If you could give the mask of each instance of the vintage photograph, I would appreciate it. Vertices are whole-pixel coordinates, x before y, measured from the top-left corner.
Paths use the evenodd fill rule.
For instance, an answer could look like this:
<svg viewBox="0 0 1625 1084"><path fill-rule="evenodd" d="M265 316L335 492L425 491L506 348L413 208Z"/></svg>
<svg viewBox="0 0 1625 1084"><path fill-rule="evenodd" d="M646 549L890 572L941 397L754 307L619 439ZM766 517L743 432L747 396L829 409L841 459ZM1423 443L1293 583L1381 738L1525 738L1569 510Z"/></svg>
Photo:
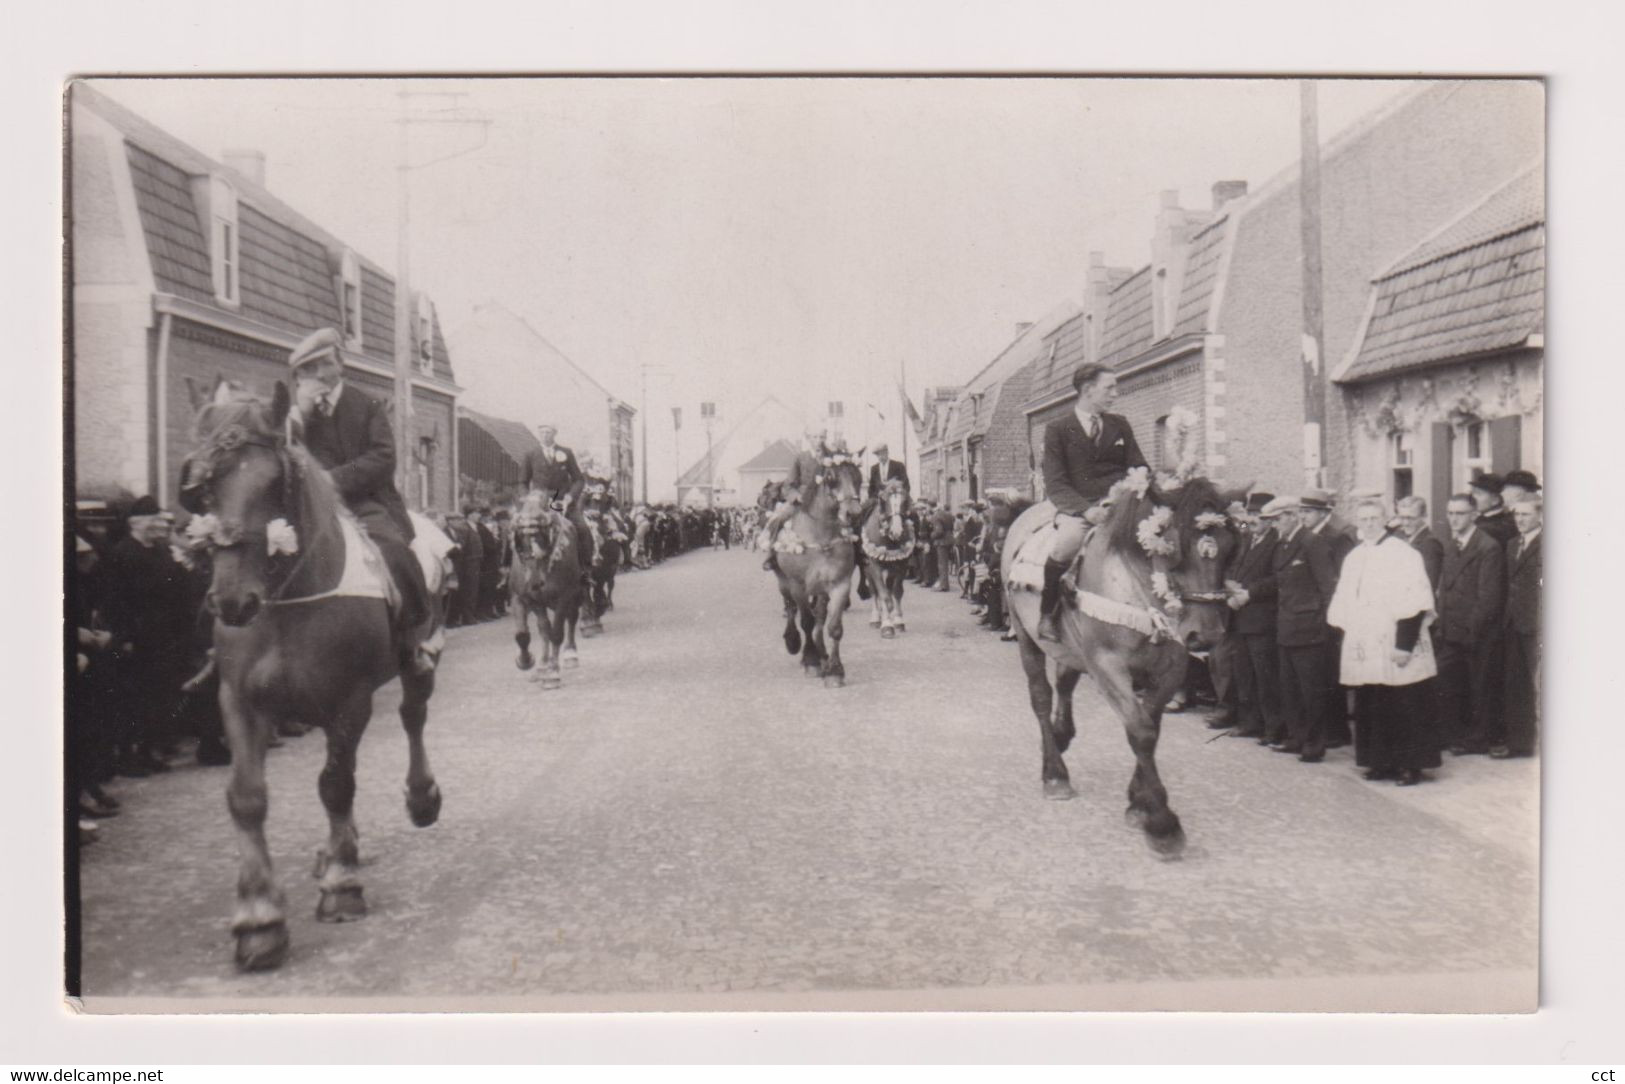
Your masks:
<svg viewBox="0 0 1625 1084"><path fill-rule="evenodd" d="M64 86L65 764L65 992L91 1013L658 1010L1155 1010L1530 1013L1538 1006L1547 87L1538 79L1251 78L931 77L74 78Z"/></svg>

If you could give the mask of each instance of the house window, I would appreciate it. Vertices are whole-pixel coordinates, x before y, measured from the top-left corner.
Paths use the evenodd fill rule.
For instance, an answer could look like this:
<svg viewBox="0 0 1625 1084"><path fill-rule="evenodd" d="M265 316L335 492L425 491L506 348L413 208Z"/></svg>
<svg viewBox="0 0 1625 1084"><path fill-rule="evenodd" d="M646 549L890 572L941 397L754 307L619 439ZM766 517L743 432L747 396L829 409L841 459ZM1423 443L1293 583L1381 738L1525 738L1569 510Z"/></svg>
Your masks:
<svg viewBox="0 0 1625 1084"><path fill-rule="evenodd" d="M1455 442L1454 485L1456 491L1465 491L1474 478L1491 470L1491 450L1487 424L1479 421L1470 423L1462 428Z"/></svg>
<svg viewBox="0 0 1625 1084"><path fill-rule="evenodd" d="M213 283L216 300L226 304L235 305L239 303L240 254L237 193L222 177L211 178L210 193L210 207L211 225L210 236Z"/></svg>
<svg viewBox="0 0 1625 1084"><path fill-rule="evenodd" d="M417 485L419 501L418 508L433 508L432 496L432 467L434 456L434 438L419 438L416 460Z"/></svg>
<svg viewBox="0 0 1625 1084"><path fill-rule="evenodd" d="M359 348L361 344L362 327L361 322L361 284L359 263L354 253L347 250L343 255L341 264L340 293L344 340L350 348Z"/></svg>
<svg viewBox="0 0 1625 1084"><path fill-rule="evenodd" d="M841 418L844 416L844 403L841 401L830 401L828 404L828 417L832 419Z"/></svg>
<svg viewBox="0 0 1625 1084"><path fill-rule="evenodd" d="M1388 443L1392 498L1396 502L1412 495L1414 491L1414 450L1412 434L1405 432L1395 432L1390 435Z"/></svg>
<svg viewBox="0 0 1625 1084"><path fill-rule="evenodd" d="M432 373L434 365L433 344L433 313L432 306L425 295L419 294L416 301L415 326L415 337L418 367L425 373Z"/></svg>

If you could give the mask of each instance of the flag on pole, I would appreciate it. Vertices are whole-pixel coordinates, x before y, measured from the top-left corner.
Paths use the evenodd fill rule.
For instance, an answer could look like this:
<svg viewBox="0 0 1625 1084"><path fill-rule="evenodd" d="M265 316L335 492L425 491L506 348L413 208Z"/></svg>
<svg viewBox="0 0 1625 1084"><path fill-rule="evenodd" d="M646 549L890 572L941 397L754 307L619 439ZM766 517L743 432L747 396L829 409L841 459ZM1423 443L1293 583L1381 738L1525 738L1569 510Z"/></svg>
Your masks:
<svg viewBox="0 0 1625 1084"><path fill-rule="evenodd" d="M898 383L897 388L905 414L918 434L923 424L923 419L914 406L902 384Z"/></svg>

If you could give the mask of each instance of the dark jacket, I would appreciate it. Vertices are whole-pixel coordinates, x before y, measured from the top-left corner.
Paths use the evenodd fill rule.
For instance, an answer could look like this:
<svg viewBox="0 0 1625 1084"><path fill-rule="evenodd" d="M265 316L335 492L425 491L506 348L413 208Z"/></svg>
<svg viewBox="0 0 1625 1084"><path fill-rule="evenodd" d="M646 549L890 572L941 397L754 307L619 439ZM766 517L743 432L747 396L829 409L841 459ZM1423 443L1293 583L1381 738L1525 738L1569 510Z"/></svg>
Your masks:
<svg viewBox="0 0 1625 1084"><path fill-rule="evenodd" d="M1503 620L1506 591L1505 552L1491 535L1475 528L1464 550L1458 547L1454 538L1445 543L1438 598L1441 636L1446 642L1461 644L1479 644L1497 634Z"/></svg>
<svg viewBox="0 0 1625 1084"><path fill-rule="evenodd" d="M822 468L819 458L809 451L800 451L794 461L787 477L781 485L781 495L783 499L803 503L817 485Z"/></svg>
<svg viewBox="0 0 1625 1084"><path fill-rule="evenodd" d="M569 499L573 508L578 504L585 482L584 476L571 449L555 444L552 449L534 448L527 452L523 466L523 480L527 489L539 489L551 493L555 499Z"/></svg>
<svg viewBox="0 0 1625 1084"><path fill-rule="evenodd" d="M1502 546L1518 536L1516 525L1509 509L1503 505L1492 512L1479 516L1475 521L1475 526L1481 531L1489 535Z"/></svg>
<svg viewBox="0 0 1625 1084"><path fill-rule="evenodd" d="M1277 589L1273 564L1278 537L1272 528L1259 537L1247 536L1232 559L1225 578L1239 583L1250 594L1247 604L1232 613L1231 631L1245 634L1269 634L1275 632L1277 625Z"/></svg>
<svg viewBox="0 0 1625 1084"><path fill-rule="evenodd" d="M1518 549L1521 538L1516 538L1506 544L1505 561L1507 569L1507 591L1505 611L1505 624L1513 631L1522 634L1536 634L1539 630L1542 578L1542 564L1541 543L1545 534L1543 529L1520 556Z"/></svg>
<svg viewBox="0 0 1625 1084"><path fill-rule="evenodd" d="M171 556L166 543L146 547L128 536L112 547L99 571L102 590L102 615L113 638L114 645L133 644L138 653L170 650L184 643L190 632L190 616L186 611L188 588L184 570Z"/></svg>
<svg viewBox="0 0 1625 1084"><path fill-rule="evenodd" d="M396 463L393 431L387 408L352 385L345 384L329 417L312 410L304 420L304 439L307 449L327 473L348 507L377 534L377 528L391 523L408 543L415 535L403 500L393 481Z"/></svg>
<svg viewBox="0 0 1625 1084"><path fill-rule="evenodd" d="M893 480L900 480L906 493L911 493L909 480L905 464L897 460L888 460L884 480L881 476L880 466L878 462L872 465L869 472L867 495L872 500L878 496L886 483Z"/></svg>
<svg viewBox="0 0 1625 1084"><path fill-rule="evenodd" d="M1325 615L1337 583L1328 540L1302 527L1290 540L1284 538L1276 545L1271 564L1277 593L1277 640L1281 647L1303 647L1325 643L1329 633Z"/></svg>
<svg viewBox="0 0 1625 1084"><path fill-rule="evenodd" d="M1045 430L1042 469L1046 496L1062 514L1079 515L1105 497L1113 485L1132 468L1147 465L1128 422L1122 415L1103 412L1098 433L1092 441L1086 434L1075 412L1069 412L1065 417L1049 425Z"/></svg>
<svg viewBox="0 0 1625 1084"><path fill-rule="evenodd" d="M1438 591L1444 557L1444 547L1440 540L1433 535L1430 528L1424 526L1415 537L1408 540L1410 545L1421 555L1426 573L1436 596Z"/></svg>

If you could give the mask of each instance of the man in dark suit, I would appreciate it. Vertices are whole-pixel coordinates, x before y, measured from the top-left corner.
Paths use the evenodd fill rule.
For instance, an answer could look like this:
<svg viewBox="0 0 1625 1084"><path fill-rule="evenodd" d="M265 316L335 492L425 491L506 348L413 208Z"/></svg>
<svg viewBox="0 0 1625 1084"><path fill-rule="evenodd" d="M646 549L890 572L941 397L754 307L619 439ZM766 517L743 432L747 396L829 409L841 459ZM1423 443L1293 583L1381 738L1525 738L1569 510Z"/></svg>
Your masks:
<svg viewBox="0 0 1625 1084"><path fill-rule="evenodd" d="M1475 499L1466 493L1450 497L1445 514L1453 537L1445 547L1438 594L1440 643L1437 664L1445 714L1444 731L1452 751L1458 755L1486 753L1491 745L1503 741L1500 701L1503 691L1499 668L1503 665L1502 632L1506 588L1505 549L1487 532L1477 529Z"/></svg>
<svg viewBox="0 0 1625 1084"><path fill-rule="evenodd" d="M1542 579L1541 539L1543 514L1541 497L1527 495L1512 506L1512 514L1520 534L1505 547L1508 581L1505 614L1505 743L1492 747L1489 754L1497 758L1534 755L1538 741L1538 714L1541 653L1540 634L1540 614Z"/></svg>
<svg viewBox="0 0 1625 1084"><path fill-rule="evenodd" d="M1402 536L1422 557L1425 571L1436 596L1439 584L1444 556L1444 547L1440 540L1433 535L1427 523L1428 509L1426 500L1419 496L1409 496L1398 501L1396 508L1399 517Z"/></svg>
<svg viewBox="0 0 1625 1084"><path fill-rule="evenodd" d="M455 604L455 624L460 626L475 624L480 620L478 609L478 589L483 572L484 558L483 546L472 521L476 513L473 505L467 505L462 516L448 520L448 526L458 546L455 562L458 576L458 588L453 600Z"/></svg>
<svg viewBox="0 0 1625 1084"><path fill-rule="evenodd" d="M1289 734L1283 743L1271 746L1279 751L1298 753L1300 760L1311 764L1323 760L1327 742L1325 711L1327 705L1326 686L1333 680L1328 674L1326 645L1330 631L1325 616L1336 585L1328 541L1302 523L1295 498L1278 498L1263 509L1265 518L1278 517L1280 538L1270 562L1278 601L1276 630L1282 712Z"/></svg>
<svg viewBox="0 0 1625 1084"><path fill-rule="evenodd" d="M394 435L387 408L342 380L341 338L335 329L323 328L311 334L293 349L289 358L306 447L329 476L344 501L376 543L400 591L402 608L395 618L406 660L422 673L433 669L433 660L421 648L431 612L422 569L409 547L415 533L394 479L396 465Z"/></svg>
<svg viewBox="0 0 1625 1084"><path fill-rule="evenodd" d="M1042 470L1046 496L1057 508L1055 527L1058 535L1045 568L1038 637L1059 642L1060 581L1081 550L1088 526L1105 518L1098 504L1131 468L1147 465L1127 418L1106 411L1117 397L1117 377L1107 366L1087 363L1077 369L1072 380L1078 396L1072 413L1045 428Z"/></svg>
<svg viewBox="0 0 1625 1084"><path fill-rule="evenodd" d="M1358 543L1352 528L1338 518L1334 510L1335 494L1325 489L1313 489L1301 497L1301 515L1306 528L1326 541L1333 571L1334 589L1345 559ZM1326 669L1327 680L1325 713L1328 748L1341 748L1351 743L1352 736L1349 725L1348 691L1339 682L1342 630L1329 627L1326 645L1327 654Z"/></svg>
<svg viewBox="0 0 1625 1084"><path fill-rule="evenodd" d="M477 617L482 620L498 617L501 610L498 597L498 589L502 568L502 542L490 526L490 507L480 507L471 521L475 528L482 551L477 608Z"/></svg>
<svg viewBox="0 0 1625 1084"><path fill-rule="evenodd" d="M1499 474L1485 473L1469 481L1469 489L1477 511L1477 518L1474 525L1477 530L1488 535L1502 547L1516 536L1518 532L1509 509L1502 497L1505 481Z"/></svg>
<svg viewBox="0 0 1625 1084"><path fill-rule="evenodd" d="M867 491L867 497L870 502L877 500L881 492L889 481L900 481L906 493L911 492L909 479L904 462L890 459L888 444L880 443L873 449L877 461L870 467Z"/></svg>
<svg viewBox="0 0 1625 1084"><path fill-rule="evenodd" d="M572 449L556 443L557 428L548 422L537 426L537 434L541 447L528 451L522 468L522 479L527 490L540 490L553 502L561 505L561 510L575 529L578 556L584 584L590 581L590 571L595 549L590 531L582 514L581 499L585 478Z"/></svg>
<svg viewBox="0 0 1625 1084"><path fill-rule="evenodd" d="M1278 540L1273 523L1281 514L1279 509L1267 520L1261 514L1275 498L1271 493L1251 493L1239 518L1247 531L1227 571L1228 604L1233 611L1226 637L1231 641L1230 659L1236 703L1236 736L1255 737L1262 744L1285 743L1285 730L1279 704L1276 585L1272 566Z"/></svg>
<svg viewBox="0 0 1625 1084"><path fill-rule="evenodd" d="M764 570L777 571L776 550L773 548L784 525L812 494L823 472L822 460L829 452L824 432L809 430L804 437L804 446L798 453L785 480L779 486L779 502L765 524L768 540L768 555L762 566Z"/></svg>

